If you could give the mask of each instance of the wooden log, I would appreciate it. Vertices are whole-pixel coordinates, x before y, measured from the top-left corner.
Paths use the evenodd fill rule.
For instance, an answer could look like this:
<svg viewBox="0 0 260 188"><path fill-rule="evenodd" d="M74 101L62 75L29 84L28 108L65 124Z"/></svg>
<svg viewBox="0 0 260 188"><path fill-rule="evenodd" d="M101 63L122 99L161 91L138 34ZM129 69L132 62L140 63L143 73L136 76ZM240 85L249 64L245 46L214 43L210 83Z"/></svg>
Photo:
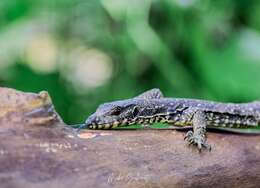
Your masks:
<svg viewBox="0 0 260 188"><path fill-rule="evenodd" d="M260 187L260 136L218 133L208 133L208 141L212 146L211 152L205 150L200 153L193 147L189 147L183 139L184 133L171 130L124 130L96 131L84 130L79 133L65 125L54 110L49 97L47 93L36 94L24 93L10 89L0 88L0 183L1 187L34 187L38 188L75 187L157 187L242 187Z"/></svg>

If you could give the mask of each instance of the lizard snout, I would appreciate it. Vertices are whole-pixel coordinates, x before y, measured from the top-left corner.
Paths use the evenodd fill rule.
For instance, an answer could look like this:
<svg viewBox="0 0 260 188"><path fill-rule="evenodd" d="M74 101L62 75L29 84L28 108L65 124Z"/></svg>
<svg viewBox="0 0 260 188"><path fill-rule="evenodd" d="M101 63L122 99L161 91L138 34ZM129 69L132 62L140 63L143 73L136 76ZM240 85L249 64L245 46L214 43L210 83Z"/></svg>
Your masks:
<svg viewBox="0 0 260 188"><path fill-rule="evenodd" d="M85 124L86 128L90 127L88 126L98 123L96 121L97 119L94 115L94 114L90 116L86 119Z"/></svg>

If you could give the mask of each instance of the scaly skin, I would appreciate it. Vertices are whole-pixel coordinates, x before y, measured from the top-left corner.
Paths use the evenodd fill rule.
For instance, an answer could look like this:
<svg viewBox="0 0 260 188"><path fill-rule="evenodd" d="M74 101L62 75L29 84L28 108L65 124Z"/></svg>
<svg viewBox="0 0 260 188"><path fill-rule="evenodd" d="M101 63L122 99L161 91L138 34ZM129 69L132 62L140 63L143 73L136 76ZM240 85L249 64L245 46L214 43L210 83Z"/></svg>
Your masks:
<svg viewBox="0 0 260 188"><path fill-rule="evenodd" d="M260 121L260 102L243 103L239 104L214 102L202 100L175 98L164 98L160 90L158 89L152 89L134 98L130 99L117 101L100 105L95 113L90 116L80 128L99 129L108 129L135 124L140 124L149 125L156 122L167 123L176 126L184 127L187 126L193 126L193 131L189 131L186 135L185 138L189 143L197 146L200 151L203 148L212 149L206 142L206 127L212 127L243 128L256 127Z"/></svg>

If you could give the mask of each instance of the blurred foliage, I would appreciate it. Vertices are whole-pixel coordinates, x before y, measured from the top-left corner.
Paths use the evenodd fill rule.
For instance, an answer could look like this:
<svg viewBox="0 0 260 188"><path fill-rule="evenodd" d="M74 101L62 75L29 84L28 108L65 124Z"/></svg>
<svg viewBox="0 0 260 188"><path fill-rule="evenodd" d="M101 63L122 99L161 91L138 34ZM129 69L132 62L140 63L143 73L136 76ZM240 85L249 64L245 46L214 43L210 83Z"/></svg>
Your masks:
<svg viewBox="0 0 260 188"><path fill-rule="evenodd" d="M160 88L166 96L179 97L190 97L224 101L242 102L260 99L260 2L252 0L248 1L242 0L237 1L233 0L206 1L196 0L173 0L157 1L145 0L141 1L111 0L73 0L47 0L43 1L23 0L1 0L0 5L0 80L1 86L12 87L20 90L36 92L46 89L52 97L57 110L66 122L71 124L81 122L103 102L132 97L144 91L154 87Z"/></svg>

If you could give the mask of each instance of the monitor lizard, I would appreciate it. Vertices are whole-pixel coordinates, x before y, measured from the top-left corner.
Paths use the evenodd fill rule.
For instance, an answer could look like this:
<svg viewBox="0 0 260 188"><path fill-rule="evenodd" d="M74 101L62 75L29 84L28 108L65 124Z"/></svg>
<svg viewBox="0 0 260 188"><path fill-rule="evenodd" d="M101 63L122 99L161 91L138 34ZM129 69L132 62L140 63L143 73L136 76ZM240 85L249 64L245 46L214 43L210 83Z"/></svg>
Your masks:
<svg viewBox="0 0 260 188"><path fill-rule="evenodd" d="M204 148L211 150L211 146L206 141L206 128L214 127L227 129L234 128L244 128L257 127L260 121L260 101L256 101L247 103L226 103L195 99L177 98L166 98L159 89L151 89L134 98L105 103L99 106L94 114L93 114L78 128L80 129L84 128L93 129L110 129L122 126L126 126L136 124L150 125L156 122L165 123L180 127L192 126L194 131L188 131L184 138L186 140L191 144L196 146L200 150Z"/></svg>

